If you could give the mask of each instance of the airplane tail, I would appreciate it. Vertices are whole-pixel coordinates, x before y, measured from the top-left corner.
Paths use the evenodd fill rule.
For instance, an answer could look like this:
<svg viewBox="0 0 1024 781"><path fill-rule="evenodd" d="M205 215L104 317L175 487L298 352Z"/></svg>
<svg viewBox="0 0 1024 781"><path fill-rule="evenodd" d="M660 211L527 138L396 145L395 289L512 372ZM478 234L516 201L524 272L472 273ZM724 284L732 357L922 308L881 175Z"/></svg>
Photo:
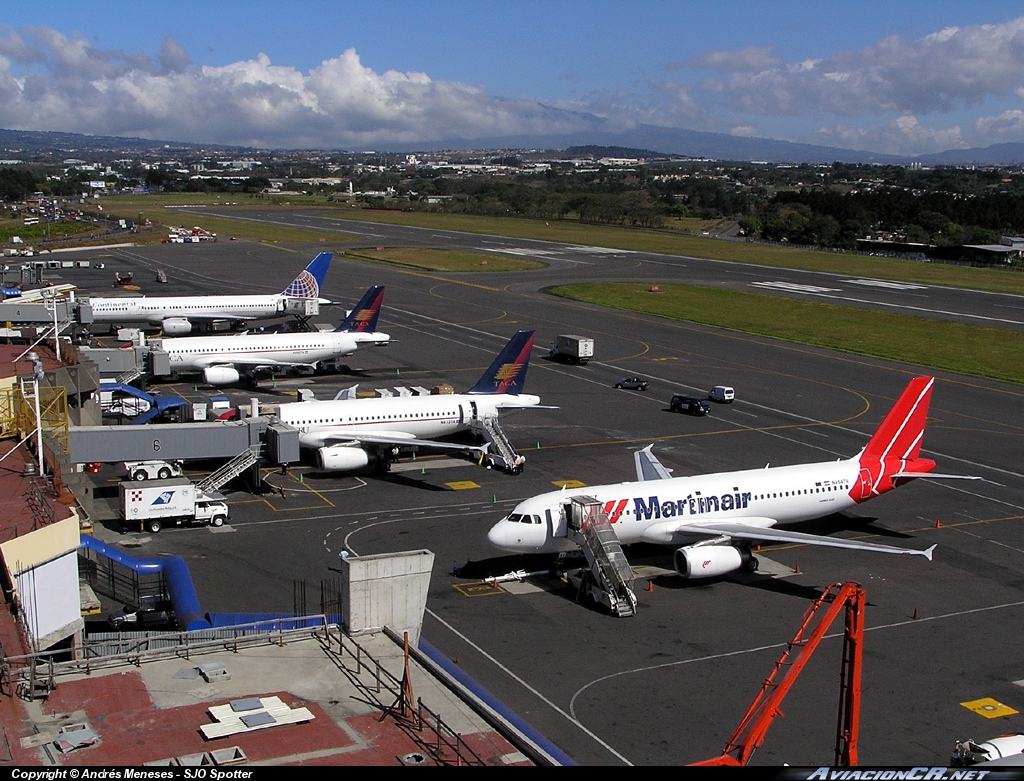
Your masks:
<svg viewBox="0 0 1024 781"><path fill-rule="evenodd" d="M339 332L347 332L366 333L375 332L384 293L384 286L374 286L369 289L341 324L334 331Z"/></svg>
<svg viewBox="0 0 1024 781"><path fill-rule="evenodd" d="M513 336L474 386L466 394L520 394L523 390L533 343L535 331L526 331L520 330Z"/></svg>
<svg viewBox="0 0 1024 781"><path fill-rule="evenodd" d="M327 252L321 252L308 265L284 290L281 295L291 298L318 298L334 254Z"/></svg>
<svg viewBox="0 0 1024 781"><path fill-rule="evenodd" d="M915 377L908 385L857 458L861 467L859 484L850 492L858 502L892 489L898 484L897 480L907 479L912 473L930 473L935 467L935 462L919 456L934 381L934 377Z"/></svg>

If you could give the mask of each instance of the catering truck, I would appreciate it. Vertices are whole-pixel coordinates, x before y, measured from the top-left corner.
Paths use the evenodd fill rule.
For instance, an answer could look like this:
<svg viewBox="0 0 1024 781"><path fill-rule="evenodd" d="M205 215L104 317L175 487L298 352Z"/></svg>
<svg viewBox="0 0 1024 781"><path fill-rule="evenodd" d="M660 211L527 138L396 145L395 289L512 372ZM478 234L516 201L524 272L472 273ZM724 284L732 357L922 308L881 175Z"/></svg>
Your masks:
<svg viewBox="0 0 1024 781"><path fill-rule="evenodd" d="M203 525L222 526L230 514L221 494L207 495L196 487L187 477L177 477L163 480L148 480L144 482L121 482L120 487L120 504L124 530L147 530L152 533L158 533L164 525Z"/></svg>
<svg viewBox="0 0 1024 781"><path fill-rule="evenodd" d="M556 360L561 360L576 364L586 364L594 355L594 339L578 335L566 334L556 336L549 351L549 357Z"/></svg>

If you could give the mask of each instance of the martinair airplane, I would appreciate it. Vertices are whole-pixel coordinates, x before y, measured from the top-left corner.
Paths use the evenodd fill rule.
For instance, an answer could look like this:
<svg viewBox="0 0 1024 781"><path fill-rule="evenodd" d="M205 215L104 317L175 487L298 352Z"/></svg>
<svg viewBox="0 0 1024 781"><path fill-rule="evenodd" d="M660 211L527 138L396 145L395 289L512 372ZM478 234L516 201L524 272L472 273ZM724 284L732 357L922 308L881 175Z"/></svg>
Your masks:
<svg viewBox="0 0 1024 781"><path fill-rule="evenodd" d="M163 334L173 336L191 333L194 323L218 320L252 320L276 318L288 314L289 299L316 299L321 303L331 303L325 299L319 298L326 274L333 257L332 253L324 252L315 257L309 264L281 293L269 295L242 295L208 296L90 298L94 322L145 322L160 326Z"/></svg>
<svg viewBox="0 0 1024 781"><path fill-rule="evenodd" d="M334 331L260 334L245 334L204 337L165 338L151 341L154 345L167 352L171 371L177 373L202 372L205 383L216 385L237 383L243 374L252 378L261 370L306 366L314 368L319 362L351 354L364 345L387 346L390 336L375 330L384 293L384 286L374 286L368 290L342 323Z"/></svg>
<svg viewBox="0 0 1024 781"><path fill-rule="evenodd" d="M318 449L318 465L324 471L342 471L377 465L386 471L390 460L402 447L472 452L483 458L489 447L440 442L431 439L482 426L485 419L495 419L501 414L541 405L539 397L522 393L535 331L518 331L506 345L473 387L461 394L362 399L355 398L351 388L331 401L310 401L281 404L279 411L279 420L298 429L300 446ZM520 461L511 468L522 467Z"/></svg>
<svg viewBox="0 0 1024 781"><path fill-rule="evenodd" d="M981 478L934 474L935 462L919 455L934 378L921 376L912 380L865 447L857 456L846 460L673 478L651 451L653 445L634 453L638 481L543 494L524 501L488 531L488 542L502 550L522 553L571 551L579 548L567 538L565 506L573 496L593 496L603 507L621 544L642 542L679 546L673 556L675 570L686 579L707 578L742 569L755 572L758 561L750 552L756 542L800 543L885 553L921 555L931 560L935 545L919 550L776 529L776 525L815 519L850 508L912 480L922 478L971 479Z"/></svg>

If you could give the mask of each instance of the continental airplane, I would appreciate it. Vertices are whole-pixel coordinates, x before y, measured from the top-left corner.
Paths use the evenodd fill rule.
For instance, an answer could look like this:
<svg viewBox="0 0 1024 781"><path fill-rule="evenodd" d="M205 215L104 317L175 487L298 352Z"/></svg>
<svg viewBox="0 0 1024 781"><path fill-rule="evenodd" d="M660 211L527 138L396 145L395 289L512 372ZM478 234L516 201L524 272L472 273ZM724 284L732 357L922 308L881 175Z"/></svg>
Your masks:
<svg viewBox="0 0 1024 781"><path fill-rule="evenodd" d="M321 361L352 354L359 348L366 345L387 346L390 336L375 330L384 293L384 286L371 287L335 331L261 334L247 334L201 337L168 338L153 340L153 344L168 353L170 369L175 373L202 372L204 382L213 385L237 383L243 374L252 379L258 371L304 366L314 368Z"/></svg>
<svg viewBox="0 0 1024 781"><path fill-rule="evenodd" d="M559 552L579 549L567 537L565 505L572 496L593 496L603 507L621 544L645 542L677 546L673 558L675 570L685 578L707 578L742 569L755 572L758 560L751 554L751 546L759 542L800 543L885 553L920 555L931 561L935 545L919 550L776 529L776 525L810 520L846 510L917 478L956 478L960 476L934 474L935 462L919 455L934 378L919 377L912 380L862 451L851 459L798 465L673 478L651 451L653 445L634 453L638 481L543 494L526 500L490 529L487 540L496 548L514 552Z"/></svg>
<svg viewBox="0 0 1024 781"><path fill-rule="evenodd" d="M333 254L325 252L315 257L303 271L280 293L269 295L239 295L207 296L90 298L94 322L145 322L160 326L163 334L173 336L191 333L194 323L218 320L252 320L276 318L289 314L289 301L296 299L316 299L321 303L331 303L319 297Z"/></svg>
<svg viewBox="0 0 1024 781"><path fill-rule="evenodd" d="M353 470L376 464L386 471L390 460L402 447L472 452L483 458L489 447L439 442L432 439L481 426L485 418L495 419L501 414L540 405L539 397L522 393L535 331L520 331L515 334L472 388L461 394L361 399L349 397L332 400L298 402L280 405L279 420L298 429L300 446L317 449L319 467L326 471Z"/></svg>

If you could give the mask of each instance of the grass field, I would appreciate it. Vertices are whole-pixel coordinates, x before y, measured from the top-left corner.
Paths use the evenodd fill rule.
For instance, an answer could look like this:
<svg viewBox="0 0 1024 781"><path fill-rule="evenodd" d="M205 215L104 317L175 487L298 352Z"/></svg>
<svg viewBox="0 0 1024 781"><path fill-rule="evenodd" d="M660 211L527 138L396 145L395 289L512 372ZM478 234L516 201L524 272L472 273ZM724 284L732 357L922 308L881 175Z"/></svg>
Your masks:
<svg viewBox="0 0 1024 781"><path fill-rule="evenodd" d="M367 249L345 250L345 256L360 259L393 264L411 268L443 272L494 272L527 270L543 268L546 264L522 258L470 251L416 248L385 248L381 250Z"/></svg>
<svg viewBox="0 0 1024 781"><path fill-rule="evenodd" d="M653 294L650 284L612 283L558 287L552 293L575 300L796 342L984 378L1024 384L1024 333L898 314L736 291L666 284Z"/></svg>

